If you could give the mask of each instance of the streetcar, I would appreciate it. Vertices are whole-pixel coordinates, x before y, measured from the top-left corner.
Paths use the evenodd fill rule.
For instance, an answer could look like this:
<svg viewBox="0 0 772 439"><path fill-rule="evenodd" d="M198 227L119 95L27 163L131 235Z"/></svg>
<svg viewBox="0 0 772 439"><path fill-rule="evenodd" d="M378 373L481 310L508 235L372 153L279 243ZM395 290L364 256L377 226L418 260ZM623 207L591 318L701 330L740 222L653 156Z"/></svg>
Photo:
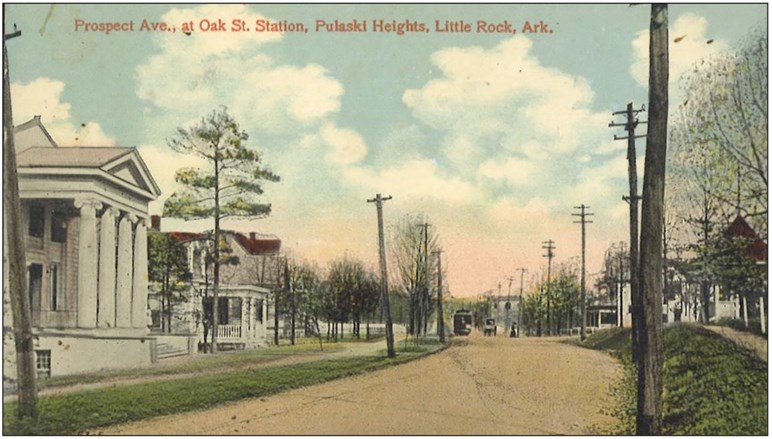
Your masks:
<svg viewBox="0 0 772 439"><path fill-rule="evenodd" d="M471 332L473 324L473 319L471 310L460 309L454 313L453 320L453 331L455 335L459 335L468 336Z"/></svg>

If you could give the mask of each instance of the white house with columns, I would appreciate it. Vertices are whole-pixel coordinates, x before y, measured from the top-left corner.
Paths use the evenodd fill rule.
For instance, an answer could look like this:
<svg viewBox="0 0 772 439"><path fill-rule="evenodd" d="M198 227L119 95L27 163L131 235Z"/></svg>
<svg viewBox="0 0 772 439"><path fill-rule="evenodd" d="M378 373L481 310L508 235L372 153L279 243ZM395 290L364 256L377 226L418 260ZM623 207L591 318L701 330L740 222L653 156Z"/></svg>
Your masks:
<svg viewBox="0 0 772 439"><path fill-rule="evenodd" d="M74 374L110 368L138 366L151 363L155 352L154 341L148 330L147 230L149 221L148 203L160 196L160 191L136 149L124 147L59 147L36 117L15 128L20 197L22 204L26 245L27 282L39 376ZM4 384L13 383L16 374L14 345L10 335L9 292L4 290Z"/></svg>

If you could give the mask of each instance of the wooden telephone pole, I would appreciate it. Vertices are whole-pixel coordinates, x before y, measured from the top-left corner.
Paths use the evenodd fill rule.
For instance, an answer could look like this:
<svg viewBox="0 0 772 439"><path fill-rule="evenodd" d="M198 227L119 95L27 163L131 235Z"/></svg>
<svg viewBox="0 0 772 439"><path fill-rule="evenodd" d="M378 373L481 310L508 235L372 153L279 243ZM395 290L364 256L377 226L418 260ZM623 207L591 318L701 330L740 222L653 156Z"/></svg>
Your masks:
<svg viewBox="0 0 772 439"><path fill-rule="evenodd" d="M385 244L383 225L383 202L393 198L390 196L383 198L379 192L374 199L367 200L368 203L376 203L379 244L379 262L381 274L381 295L382 313L384 320L387 345L387 356L394 359L396 356L394 345L394 339L392 323L389 304L387 272Z"/></svg>
<svg viewBox="0 0 772 439"><path fill-rule="evenodd" d="M439 337L439 341L444 344L445 340L444 318L443 309L442 282L442 277L441 256L442 250L431 252L437 256L438 282L437 291L438 295L437 300L437 310L438 314L437 321L437 330Z"/></svg>
<svg viewBox="0 0 772 439"><path fill-rule="evenodd" d="M547 299L547 334L552 336L551 309L551 268L552 260L554 257L554 241L550 239L550 240L543 242L542 248L547 250L547 254L542 256L548 258L547 285L547 293L546 291Z"/></svg>
<svg viewBox="0 0 772 439"><path fill-rule="evenodd" d="M637 364L638 374L636 435L662 435L663 353L662 316L663 292L663 242L665 174L667 147L668 95L668 8L666 4L652 4L651 9L649 59L649 117L643 189L639 274L640 285L643 295L642 305L644 317L638 326L639 340Z"/></svg>
<svg viewBox="0 0 772 439"><path fill-rule="evenodd" d="M521 275L520 280L520 292L519 296L518 319L518 335L522 328L522 324L523 302L523 279L524 273L528 270L524 268L519 268L515 270L520 272Z"/></svg>
<svg viewBox="0 0 772 439"><path fill-rule="evenodd" d="M580 221L574 221L574 223L581 223L581 246L582 255L581 262L582 266L581 270L581 313L580 340L584 341L586 337L585 330L586 332L586 292L585 261L586 239L586 234L585 225L588 223L592 223L592 221L587 221L585 217L595 215L592 213L587 213L586 209L590 207L583 204L579 206L575 207L575 209L580 209L580 213L571 215L580 217Z"/></svg>
<svg viewBox="0 0 772 439"><path fill-rule="evenodd" d="M626 119L625 123L610 123L609 127L623 126L627 132L627 136L621 137L614 135L614 140L627 140L627 149L629 192L629 196L621 198L629 203L629 225L630 245L629 249L630 263L630 282L632 317L632 343L633 347L632 351L633 361L637 358L638 332L637 322L643 320L642 300L637 273L639 247L638 242L638 202L641 198L637 193L637 176L635 139L645 137L645 135L635 135L635 130L638 124L647 122L638 120L637 115L645 110L643 105L638 109L634 109L631 101L627 106L626 110L613 112L612 115L625 115ZM624 311L621 307L622 296L620 291L620 308L619 321L621 326Z"/></svg>
<svg viewBox="0 0 772 439"><path fill-rule="evenodd" d="M4 143L3 154L4 167L3 186L3 206L5 214L5 235L9 270L8 289L11 305L13 324L13 335L15 344L18 391L18 417L37 417L37 407L36 371L31 320L31 306L26 286L26 256L24 239L25 235L22 226L22 212L19 191L14 139L9 72L9 64L6 45L6 41L21 35L14 24L14 33L4 34L3 43L3 139Z"/></svg>

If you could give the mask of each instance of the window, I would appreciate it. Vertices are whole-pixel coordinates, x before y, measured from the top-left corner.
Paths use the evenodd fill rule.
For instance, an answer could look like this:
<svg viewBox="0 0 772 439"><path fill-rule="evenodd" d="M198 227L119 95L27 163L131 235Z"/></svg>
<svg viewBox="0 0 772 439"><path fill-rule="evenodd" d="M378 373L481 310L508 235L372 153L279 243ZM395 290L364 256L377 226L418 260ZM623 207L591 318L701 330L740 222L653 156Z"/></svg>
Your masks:
<svg viewBox="0 0 772 439"><path fill-rule="evenodd" d="M151 312L151 327L156 328L160 328L161 326L161 310L156 309L152 309Z"/></svg>
<svg viewBox="0 0 772 439"><path fill-rule="evenodd" d="M51 350L35 350L36 358L36 369L38 378L51 378Z"/></svg>
<svg viewBox="0 0 772 439"><path fill-rule="evenodd" d="M29 265L28 270L28 288L30 304L30 310L39 310L41 293L43 269L43 265L34 263Z"/></svg>
<svg viewBox="0 0 772 439"><path fill-rule="evenodd" d="M229 325L229 311L228 302L229 302L227 297L218 297L218 325Z"/></svg>
<svg viewBox="0 0 772 439"><path fill-rule="evenodd" d="M63 213L59 212L53 212L52 216L51 227L51 241L53 242L62 243L66 242L67 234L67 218Z"/></svg>
<svg viewBox="0 0 772 439"><path fill-rule="evenodd" d="M256 313L256 319L259 323L263 323L263 299L259 299L257 300Z"/></svg>
<svg viewBox="0 0 772 439"><path fill-rule="evenodd" d="M29 223L29 227L28 234L33 237L42 238L44 234L44 224L45 220L44 215L44 210L42 206L34 205L29 206L29 217L28 219Z"/></svg>
<svg viewBox="0 0 772 439"><path fill-rule="evenodd" d="M60 277L60 273L59 264L51 264L49 268L50 280L50 308L52 311L56 311L59 309L58 302L60 295L61 297L60 290L61 286Z"/></svg>

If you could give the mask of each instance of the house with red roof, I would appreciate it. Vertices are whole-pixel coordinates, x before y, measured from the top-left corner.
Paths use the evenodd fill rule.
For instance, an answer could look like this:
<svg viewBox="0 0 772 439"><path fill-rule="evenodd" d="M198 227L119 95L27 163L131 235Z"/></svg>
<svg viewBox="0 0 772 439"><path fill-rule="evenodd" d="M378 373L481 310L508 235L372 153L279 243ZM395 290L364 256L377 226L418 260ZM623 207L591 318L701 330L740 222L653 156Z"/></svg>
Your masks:
<svg viewBox="0 0 772 439"><path fill-rule="evenodd" d="M223 245L232 263L222 264L220 270L220 287L218 297L218 313L217 342L219 350L256 348L270 344L273 321L269 308L272 290L279 285L279 252L281 248L281 241L277 236L254 233L247 234L225 230L221 232ZM187 254L188 268L192 276L189 289L186 294L187 300L172 309L172 326L169 334L160 335L160 318L161 302L159 290L152 285L149 299L155 333L159 334L159 358L187 353L178 340L176 348L171 346L175 336L190 336L195 338L195 345L203 350L205 330L212 330L204 327L204 316L212 314L212 264L207 262L207 256L212 247L211 233L167 232L169 236L183 244ZM153 229L160 231L161 218L153 216ZM206 341L211 341L208 335Z"/></svg>

